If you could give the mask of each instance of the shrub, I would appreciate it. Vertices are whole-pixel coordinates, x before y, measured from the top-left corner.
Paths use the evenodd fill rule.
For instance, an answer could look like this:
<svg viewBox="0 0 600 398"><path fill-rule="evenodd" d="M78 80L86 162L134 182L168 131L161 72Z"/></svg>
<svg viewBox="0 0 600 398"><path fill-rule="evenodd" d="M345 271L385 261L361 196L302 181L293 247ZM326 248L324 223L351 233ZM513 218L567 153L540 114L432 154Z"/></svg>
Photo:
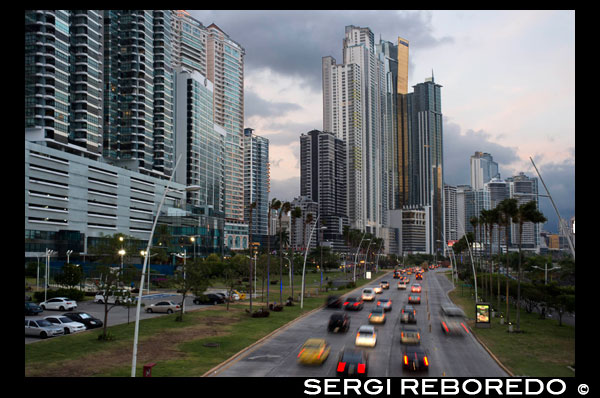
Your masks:
<svg viewBox="0 0 600 398"><path fill-rule="evenodd" d="M48 290L45 298L50 299L56 297L67 297L70 299L77 301L82 301L85 296L85 292L75 289L60 288L55 290ZM34 293L34 299L36 302L40 302L44 301L44 291L39 291Z"/></svg>

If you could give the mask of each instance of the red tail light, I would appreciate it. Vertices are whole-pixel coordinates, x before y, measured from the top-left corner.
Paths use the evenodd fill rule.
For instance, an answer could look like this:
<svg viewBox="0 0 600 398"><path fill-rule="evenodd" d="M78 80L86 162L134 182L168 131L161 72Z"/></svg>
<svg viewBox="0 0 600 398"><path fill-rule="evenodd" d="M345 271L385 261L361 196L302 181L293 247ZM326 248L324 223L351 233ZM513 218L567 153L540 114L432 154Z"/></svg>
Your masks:
<svg viewBox="0 0 600 398"><path fill-rule="evenodd" d="M467 333L469 333L469 332L466 326L462 323L461 324Z"/></svg>
<svg viewBox="0 0 600 398"><path fill-rule="evenodd" d="M299 352L298 357L302 356L301 355L305 350L305 348L304 348Z"/></svg>
<svg viewBox="0 0 600 398"><path fill-rule="evenodd" d="M378 306L382 304L381 303L379 300L377 303Z"/></svg>
<svg viewBox="0 0 600 398"><path fill-rule="evenodd" d="M404 355L404 365L408 365L408 359L407 355Z"/></svg>
<svg viewBox="0 0 600 398"><path fill-rule="evenodd" d="M317 357L317 358L321 359L320 358L323 353L325 349L325 347L323 347L320 351Z"/></svg>
<svg viewBox="0 0 600 398"><path fill-rule="evenodd" d="M370 319L372 315L372 313L370 313L368 317Z"/></svg>
<svg viewBox="0 0 600 398"><path fill-rule="evenodd" d="M343 372L345 368L346 363L344 362L339 362L337 368L337 372Z"/></svg>
<svg viewBox="0 0 600 398"><path fill-rule="evenodd" d="M346 303L345 301L343 305L345 306L349 304L350 303L346 301Z"/></svg>
<svg viewBox="0 0 600 398"><path fill-rule="evenodd" d="M444 323L446 322L442 322L442 324L446 332L449 332L449 330L446 324Z"/></svg>
<svg viewBox="0 0 600 398"><path fill-rule="evenodd" d="M424 362L425 366L428 366L428 359L426 355L424 358Z"/></svg>
<svg viewBox="0 0 600 398"><path fill-rule="evenodd" d="M359 304L360 303L356 302L355 301L354 306L358 306Z"/></svg>
<svg viewBox="0 0 600 398"><path fill-rule="evenodd" d="M366 368L365 364L359 363L357 367L357 372L360 373L365 373L365 368Z"/></svg>

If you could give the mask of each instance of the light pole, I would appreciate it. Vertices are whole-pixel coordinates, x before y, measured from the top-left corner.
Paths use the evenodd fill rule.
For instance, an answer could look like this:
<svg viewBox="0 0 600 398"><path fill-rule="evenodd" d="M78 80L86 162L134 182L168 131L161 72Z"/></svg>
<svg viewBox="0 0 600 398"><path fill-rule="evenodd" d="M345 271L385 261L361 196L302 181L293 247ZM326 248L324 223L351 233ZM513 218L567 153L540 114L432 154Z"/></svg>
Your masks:
<svg viewBox="0 0 600 398"><path fill-rule="evenodd" d="M70 256L73 252L73 250L67 250L66 254L67 258L67 264L70 263Z"/></svg>
<svg viewBox="0 0 600 398"><path fill-rule="evenodd" d="M184 290L186 289L185 283L186 277L186 266L187 250L185 247L183 253L176 253L175 256L179 258L183 258L184 262L183 268ZM185 304L183 299L182 302L182 313L185 313Z"/></svg>
<svg viewBox="0 0 600 398"><path fill-rule="evenodd" d="M546 263L544 268L543 268L536 266L532 266L532 268L540 269L541 270L543 269L545 272L545 285L547 285L547 281L548 271L552 271L555 270L560 269L562 268L558 266L548 269L547 264L548 263Z"/></svg>
<svg viewBox="0 0 600 398"><path fill-rule="evenodd" d="M119 250L118 253L121 257L121 273L123 273L123 258L126 253L126 252L123 248Z"/></svg>
<svg viewBox="0 0 600 398"><path fill-rule="evenodd" d="M55 251L48 249L46 249L46 263L45 276L44 297L44 301L48 300L47 299L47 290L50 273L50 256L56 253Z"/></svg>
<svg viewBox="0 0 600 398"><path fill-rule="evenodd" d="M139 331L139 323L141 307L141 298L143 290L144 278L149 256L145 254L140 283L140 288L136 308L136 315L133 344L131 377L135 377L136 373L137 353L137 347ZM152 241L158 218L167 194L169 190L168 184L170 184L175 174L174 171L165 186L164 192L156 213L150 235L148 241L146 252L148 255L151 249ZM202 189L198 186L186 187L186 191L192 191ZM182 156L180 154L173 170L177 170L178 165Z"/></svg>
<svg viewBox="0 0 600 398"><path fill-rule="evenodd" d="M320 216L320 214L315 221L315 223L312 228L309 235L309 238L305 252L305 256L304 259L302 276L301 291L301 309L303 309L304 288L305 280L305 269L308 251L309 251L311 238L316 226L318 225L318 221ZM323 227L321 228L325 228L327 227Z"/></svg>
<svg viewBox="0 0 600 398"><path fill-rule="evenodd" d="M463 226L463 231L465 239L469 253L471 261L472 268L474 279L475 300L476 303L478 301L477 288L477 284L476 273L475 271L473 258L469 242L467 237L467 233L465 231Z"/></svg>
<svg viewBox="0 0 600 398"><path fill-rule="evenodd" d="M147 292L149 295L150 291L150 266L148 266L148 271L147 284L148 282ZM141 250L140 253L141 256L145 257L147 254L147 252L143 250ZM150 258L155 256L159 254L158 253L154 253L149 256Z"/></svg>
<svg viewBox="0 0 600 398"><path fill-rule="evenodd" d="M36 285L37 290L39 290L39 265L40 257L38 253L36 253L37 261L37 268Z"/></svg>
<svg viewBox="0 0 600 398"><path fill-rule="evenodd" d="M366 277L366 270L368 262L368 257L370 246L373 243L374 239L369 239L369 244L368 244L365 256L363 272L363 277Z"/></svg>
<svg viewBox="0 0 600 398"><path fill-rule="evenodd" d="M356 267L357 259L360 248L361 245L367 232L365 231L358 246L357 251L355 255L354 261L353 280L354 283L356 280ZM367 240L371 241L370 240L370 239L365 239Z"/></svg>

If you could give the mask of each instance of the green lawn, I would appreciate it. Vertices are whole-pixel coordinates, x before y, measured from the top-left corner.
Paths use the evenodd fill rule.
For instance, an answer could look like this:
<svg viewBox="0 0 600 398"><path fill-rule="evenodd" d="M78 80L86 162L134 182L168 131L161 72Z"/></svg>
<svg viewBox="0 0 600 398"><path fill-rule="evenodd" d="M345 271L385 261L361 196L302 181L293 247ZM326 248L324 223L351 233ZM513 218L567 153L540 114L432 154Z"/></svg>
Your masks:
<svg viewBox="0 0 600 398"><path fill-rule="evenodd" d="M492 318L491 328L487 329L474 327L474 321L470 322L473 331L477 336L514 375L536 377L564 377L575 376L574 372L567 367L575 364L575 328L567 325L558 326L558 321L553 319L540 319L538 314L533 313L529 314L521 307L520 314L520 328L523 333L508 333L508 324L500 325L500 318ZM458 305L462 307L469 319L475 319L475 308L471 292L466 288L461 292L461 288L458 284L456 289L448 294L450 299ZM511 306L510 311L510 320L516 330L516 306ZM501 301L501 310L506 308L505 303ZM495 299L491 302L496 303Z"/></svg>

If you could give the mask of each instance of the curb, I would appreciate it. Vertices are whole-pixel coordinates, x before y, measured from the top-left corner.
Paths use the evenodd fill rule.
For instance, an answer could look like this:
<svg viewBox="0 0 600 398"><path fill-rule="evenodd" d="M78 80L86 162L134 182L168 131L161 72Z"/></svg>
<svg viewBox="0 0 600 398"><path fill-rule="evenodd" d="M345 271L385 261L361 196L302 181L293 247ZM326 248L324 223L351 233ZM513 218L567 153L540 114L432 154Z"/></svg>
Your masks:
<svg viewBox="0 0 600 398"><path fill-rule="evenodd" d="M247 353L258 345L262 343L269 338L280 331L284 330L298 321L311 314L315 312L324 308L326 304L322 304L322 305L308 312L301 315L293 320L269 333L224 361L206 372L200 377L212 377L223 371L237 359L240 359L243 354ZM362 285L345 294L346 295L351 293L358 289L362 289ZM377 280L387 275L386 273L380 277L375 280Z"/></svg>

